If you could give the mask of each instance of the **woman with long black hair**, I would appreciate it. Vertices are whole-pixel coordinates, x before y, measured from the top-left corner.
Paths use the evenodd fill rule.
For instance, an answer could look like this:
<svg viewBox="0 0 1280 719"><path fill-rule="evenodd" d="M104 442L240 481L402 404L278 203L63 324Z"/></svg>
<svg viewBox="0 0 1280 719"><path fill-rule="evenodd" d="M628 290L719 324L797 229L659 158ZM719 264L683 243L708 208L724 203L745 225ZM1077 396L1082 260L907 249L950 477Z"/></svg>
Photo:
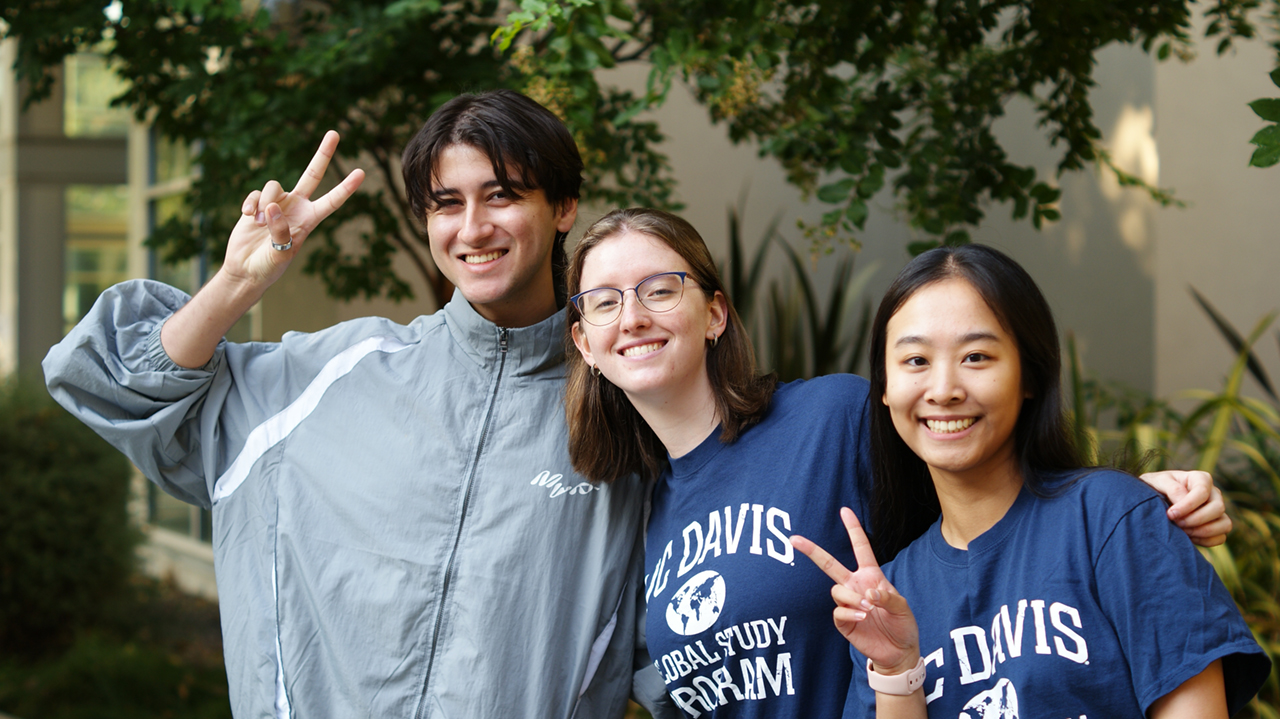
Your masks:
<svg viewBox="0 0 1280 719"><path fill-rule="evenodd" d="M1060 349L1051 311L1034 282L1012 259L987 246L934 249L910 262L887 291L873 325L871 348L871 418L875 472L872 543L868 542L853 511L841 509L859 569L852 573L808 539L793 536L793 543L835 579L835 624L853 646L855 668L845 717L1227 717L1245 704L1261 686L1271 666L1215 572L1183 534L1162 521L1166 508L1159 495L1128 474L1083 467L1069 434L1060 398ZM881 569L875 556L895 559Z"/></svg>

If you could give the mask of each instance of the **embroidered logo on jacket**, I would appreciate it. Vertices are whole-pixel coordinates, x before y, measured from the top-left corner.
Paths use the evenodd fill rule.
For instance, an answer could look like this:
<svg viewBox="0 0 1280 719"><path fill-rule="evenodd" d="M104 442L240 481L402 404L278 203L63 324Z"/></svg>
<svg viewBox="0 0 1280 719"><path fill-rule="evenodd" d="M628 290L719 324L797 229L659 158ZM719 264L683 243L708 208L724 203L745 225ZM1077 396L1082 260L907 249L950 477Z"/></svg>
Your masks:
<svg viewBox="0 0 1280 719"><path fill-rule="evenodd" d="M600 490L599 486L583 481L574 484L565 482L562 474L553 474L549 471L544 470L533 478L531 485L549 489L549 497L554 498L566 495L584 495Z"/></svg>

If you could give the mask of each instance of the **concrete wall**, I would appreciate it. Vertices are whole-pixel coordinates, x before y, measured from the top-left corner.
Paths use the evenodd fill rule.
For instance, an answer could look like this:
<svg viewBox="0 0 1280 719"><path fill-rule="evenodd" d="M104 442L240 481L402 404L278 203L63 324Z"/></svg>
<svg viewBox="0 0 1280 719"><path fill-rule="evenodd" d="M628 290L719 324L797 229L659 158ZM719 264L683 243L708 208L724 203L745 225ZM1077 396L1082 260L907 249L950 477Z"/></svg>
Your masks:
<svg viewBox="0 0 1280 719"><path fill-rule="evenodd" d="M1063 219L1037 232L1027 220L1010 220L1011 207L993 206L975 238L1011 253L1035 277L1054 308L1061 332L1075 332L1087 370L1163 396L1187 387L1213 387L1230 362L1230 354L1186 293L1186 284L1194 283L1245 331L1263 313L1280 305L1280 247L1276 231L1280 217L1280 169L1260 170L1244 167L1252 148L1246 141L1262 124L1244 104L1255 98L1280 94L1267 77L1275 54L1257 41L1222 59L1206 48L1192 64L1158 63L1136 48L1111 48L1099 54L1093 102L1095 119L1118 165L1158 186L1172 188L1190 208L1161 208L1140 190L1120 188L1113 177L1088 170L1061 177ZM759 158L754 146L731 144L723 127L712 126L686 88L675 87L667 104L653 114L669 137L665 147L679 181L679 197L688 205L683 214L699 229L717 257L725 255L726 209L749 186L744 235L754 242L774 213L783 212L782 231L798 250L807 248L794 220L814 221L829 206L803 200L774 160ZM874 302L907 259L906 243L923 237L902 223L887 192L875 198L857 265L879 267L868 291ZM996 128L1014 162L1036 165L1040 178L1055 180L1057 156L1027 103L1013 103ZM631 66L603 73L602 81L642 89L647 67ZM1275 341L1268 340L1262 354L1278 373ZM823 258L818 273L828 275L835 262ZM598 208L578 223L582 227L602 211ZM782 257L775 254L775 271L781 271Z"/></svg>
<svg viewBox="0 0 1280 719"><path fill-rule="evenodd" d="M16 76L11 72L0 72L0 376L7 376L17 369L18 340L17 335L18 291L17 204L18 196L17 173L17 138L18 116ZM0 68L11 67L16 56L17 44L13 39L0 40Z"/></svg>
<svg viewBox="0 0 1280 719"><path fill-rule="evenodd" d="M1265 74L1276 65L1275 53L1256 41L1218 58L1208 46L1200 48L1200 56L1190 64L1166 63L1157 67L1155 81L1157 136L1160 142L1162 180L1194 204L1186 210L1156 212L1154 225L1157 240L1155 286L1156 391L1165 396L1187 388L1219 389L1232 361L1232 353L1187 292L1192 284L1244 334L1265 314L1280 307L1280 167L1261 169L1246 166L1254 147L1246 141L1265 124L1246 104L1261 97L1280 97L1280 91ZM1280 327L1274 326L1255 348L1274 381L1280 381ZM1259 389L1248 380L1245 390L1256 393Z"/></svg>

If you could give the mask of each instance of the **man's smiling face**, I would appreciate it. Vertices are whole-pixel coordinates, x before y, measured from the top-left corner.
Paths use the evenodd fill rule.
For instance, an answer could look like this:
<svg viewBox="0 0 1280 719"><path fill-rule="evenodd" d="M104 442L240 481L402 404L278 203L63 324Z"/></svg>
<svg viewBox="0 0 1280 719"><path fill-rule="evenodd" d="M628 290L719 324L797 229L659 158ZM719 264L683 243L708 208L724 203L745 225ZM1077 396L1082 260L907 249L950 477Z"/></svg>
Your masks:
<svg viewBox="0 0 1280 719"><path fill-rule="evenodd" d="M567 200L562 208L552 207L541 189L526 190L524 198L513 197L499 185L489 157L472 146L457 144L442 150L431 186L434 208L427 212L427 231L433 261L480 315L502 327L523 327L539 322L557 311L551 267L552 249L556 232L569 232L576 217L576 200Z"/></svg>

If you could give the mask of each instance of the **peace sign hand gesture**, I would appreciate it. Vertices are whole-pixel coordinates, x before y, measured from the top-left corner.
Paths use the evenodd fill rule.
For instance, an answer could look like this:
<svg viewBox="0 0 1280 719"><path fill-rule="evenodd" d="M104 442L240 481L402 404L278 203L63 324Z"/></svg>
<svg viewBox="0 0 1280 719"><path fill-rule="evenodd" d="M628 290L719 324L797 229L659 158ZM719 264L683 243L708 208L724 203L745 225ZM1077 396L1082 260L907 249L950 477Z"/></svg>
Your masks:
<svg viewBox="0 0 1280 719"><path fill-rule="evenodd" d="M223 266L195 296L164 323L161 332L161 343L168 357L182 368L200 368L208 362L225 333L262 297L269 286L281 277L311 231L350 197L362 182L365 173L357 168L328 193L313 201L310 197L321 181L338 144L338 133L330 131L325 136L318 150L292 191L286 193L277 182L271 181L260 191L253 190L242 205L242 216L231 233Z"/></svg>
<svg viewBox="0 0 1280 719"><path fill-rule="evenodd" d="M841 508L841 516L849 535L858 567L857 571L850 571L823 549L802 536L790 537L793 546L808 557L836 583L831 591L837 606L832 614L836 627L857 650L872 660L877 673L887 675L899 674L915 668L920 656L918 627L908 603L885 578L867 538L855 514L849 508Z"/></svg>
<svg viewBox="0 0 1280 719"><path fill-rule="evenodd" d="M228 279L261 293L281 276L313 229L339 207L357 190L364 178L363 170L356 169L326 194L314 200L310 197L322 180L339 142L338 132L329 131L325 135L316 153L292 190L287 192L274 180L268 182L261 191L252 191L242 205L242 216L232 231L223 268Z"/></svg>

